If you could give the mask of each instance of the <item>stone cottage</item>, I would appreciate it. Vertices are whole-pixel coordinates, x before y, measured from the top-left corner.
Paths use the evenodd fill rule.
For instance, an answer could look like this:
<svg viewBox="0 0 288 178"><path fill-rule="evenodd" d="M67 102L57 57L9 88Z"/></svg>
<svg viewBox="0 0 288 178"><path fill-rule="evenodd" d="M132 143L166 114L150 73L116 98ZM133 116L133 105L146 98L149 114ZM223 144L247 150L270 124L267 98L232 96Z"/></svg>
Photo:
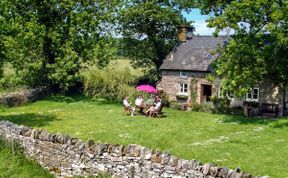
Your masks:
<svg viewBox="0 0 288 178"><path fill-rule="evenodd" d="M183 34L181 34L180 42L166 58L160 68L162 73L162 79L157 85L157 89L164 92L169 95L169 100L177 101L183 103L188 103L191 101L201 104L208 103L211 101L211 96L221 97L221 90L220 81L209 82L206 77L211 71L211 64L217 59L218 55L216 51L218 45L222 45L226 42L227 37L222 36L216 38L212 36L196 36L186 35L186 38L183 38ZM273 86L268 80L260 85L256 85L251 91L241 98L234 98L231 96L227 96L231 101L231 106L243 106L244 101L248 101L244 103L252 102L259 103L254 114L258 114L261 107L268 112L273 112L277 111L277 115L283 115L285 111L285 108L288 108L288 91L279 86Z"/></svg>

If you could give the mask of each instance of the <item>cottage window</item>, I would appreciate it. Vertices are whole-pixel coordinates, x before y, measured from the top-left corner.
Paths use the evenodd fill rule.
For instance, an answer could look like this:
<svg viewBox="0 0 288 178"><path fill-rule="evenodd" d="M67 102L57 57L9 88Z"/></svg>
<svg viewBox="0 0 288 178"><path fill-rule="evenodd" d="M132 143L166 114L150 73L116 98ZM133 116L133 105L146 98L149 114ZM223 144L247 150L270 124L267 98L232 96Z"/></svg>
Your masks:
<svg viewBox="0 0 288 178"><path fill-rule="evenodd" d="M180 83L180 92L183 93L187 93L188 91L188 84L186 83Z"/></svg>
<svg viewBox="0 0 288 178"><path fill-rule="evenodd" d="M234 98L234 95L230 93L232 92L228 91L225 92L221 86L218 90L218 98L224 98L225 95L226 97L226 98L230 100Z"/></svg>
<svg viewBox="0 0 288 178"><path fill-rule="evenodd" d="M185 71L180 71L180 78L187 78L187 72Z"/></svg>
<svg viewBox="0 0 288 178"><path fill-rule="evenodd" d="M259 88L253 88L251 91L246 94L246 100L249 101L256 101L257 102L259 98Z"/></svg>

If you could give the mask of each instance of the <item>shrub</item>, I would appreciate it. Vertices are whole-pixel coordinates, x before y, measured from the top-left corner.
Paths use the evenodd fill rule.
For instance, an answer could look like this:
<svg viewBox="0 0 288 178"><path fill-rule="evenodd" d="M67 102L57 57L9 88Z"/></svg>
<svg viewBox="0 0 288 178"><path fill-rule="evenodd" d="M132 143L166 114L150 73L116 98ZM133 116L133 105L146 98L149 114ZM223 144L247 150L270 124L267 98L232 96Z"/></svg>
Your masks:
<svg viewBox="0 0 288 178"><path fill-rule="evenodd" d="M6 90L10 90L12 91L19 87L19 80L14 76L6 76L0 79L0 88Z"/></svg>
<svg viewBox="0 0 288 178"><path fill-rule="evenodd" d="M159 91L159 94L162 100L162 104L163 102L164 106L169 107L170 104L169 99L169 98L168 94L163 91Z"/></svg>
<svg viewBox="0 0 288 178"><path fill-rule="evenodd" d="M216 113L229 113L230 100L226 98L222 98L212 97L211 99L213 103L214 109L213 107L213 112Z"/></svg>
<svg viewBox="0 0 288 178"><path fill-rule="evenodd" d="M189 107L191 107L191 111L204 112L213 112L213 107L212 103L206 103L202 104L194 103Z"/></svg>
<svg viewBox="0 0 288 178"><path fill-rule="evenodd" d="M233 107L229 109L229 113L233 115L243 115L244 113L243 107L239 106L234 106L236 107Z"/></svg>
<svg viewBox="0 0 288 178"><path fill-rule="evenodd" d="M176 97L177 99L181 99L184 100L188 99L188 95L182 94L177 94Z"/></svg>
<svg viewBox="0 0 288 178"><path fill-rule="evenodd" d="M95 68L90 68L81 72L81 76L83 81L84 87L84 91L85 95L90 96L97 97L101 97L109 100L118 101L122 100L125 95L137 96L137 92L134 85L136 80L135 76L131 75L129 68L125 68L125 70L119 70L115 68L107 68L109 67L101 69Z"/></svg>
<svg viewBox="0 0 288 178"><path fill-rule="evenodd" d="M177 101L173 100L171 102L170 100L169 106L170 108L175 109L180 109L181 106L180 105Z"/></svg>
<svg viewBox="0 0 288 178"><path fill-rule="evenodd" d="M0 79L0 90L8 91L13 91L19 88L21 84L21 81L18 77L17 79L16 73L14 69L10 63L4 63L3 68L3 74L1 78Z"/></svg>

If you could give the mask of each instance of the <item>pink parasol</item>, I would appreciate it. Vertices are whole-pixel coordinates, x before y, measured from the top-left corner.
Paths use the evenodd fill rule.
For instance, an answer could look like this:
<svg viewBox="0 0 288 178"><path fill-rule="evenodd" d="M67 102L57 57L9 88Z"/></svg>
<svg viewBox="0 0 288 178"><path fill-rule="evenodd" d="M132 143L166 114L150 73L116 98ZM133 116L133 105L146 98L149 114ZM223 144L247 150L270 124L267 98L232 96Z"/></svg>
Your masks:
<svg viewBox="0 0 288 178"><path fill-rule="evenodd" d="M140 85L135 88L139 91L141 91L149 93L153 93L153 94L157 93L157 91L153 86L149 85Z"/></svg>

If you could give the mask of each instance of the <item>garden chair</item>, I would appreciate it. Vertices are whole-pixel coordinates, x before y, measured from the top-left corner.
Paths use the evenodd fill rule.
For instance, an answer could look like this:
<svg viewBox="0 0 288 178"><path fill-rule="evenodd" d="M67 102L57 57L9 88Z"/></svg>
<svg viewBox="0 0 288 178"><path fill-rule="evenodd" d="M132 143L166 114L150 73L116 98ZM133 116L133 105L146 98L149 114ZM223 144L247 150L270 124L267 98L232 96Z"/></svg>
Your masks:
<svg viewBox="0 0 288 178"><path fill-rule="evenodd" d="M130 107L125 107L124 105L124 114L127 114L125 115L129 114L130 115L132 111Z"/></svg>
<svg viewBox="0 0 288 178"><path fill-rule="evenodd" d="M144 114L144 111L145 107L143 106L136 106L136 110L137 112L135 113L138 113L142 115Z"/></svg>
<svg viewBox="0 0 288 178"><path fill-rule="evenodd" d="M164 104L162 103L159 109L158 115L159 114L163 114L162 110L164 106Z"/></svg>
<svg viewBox="0 0 288 178"><path fill-rule="evenodd" d="M163 102L160 107L156 110L149 111L151 112L150 115L151 117L155 117L159 118L159 114L160 116L162 114L162 110L164 106Z"/></svg>
<svg viewBox="0 0 288 178"><path fill-rule="evenodd" d="M125 115L129 114L130 115L134 115L132 114L133 112L133 111L131 107L125 107L124 105L124 113Z"/></svg>

